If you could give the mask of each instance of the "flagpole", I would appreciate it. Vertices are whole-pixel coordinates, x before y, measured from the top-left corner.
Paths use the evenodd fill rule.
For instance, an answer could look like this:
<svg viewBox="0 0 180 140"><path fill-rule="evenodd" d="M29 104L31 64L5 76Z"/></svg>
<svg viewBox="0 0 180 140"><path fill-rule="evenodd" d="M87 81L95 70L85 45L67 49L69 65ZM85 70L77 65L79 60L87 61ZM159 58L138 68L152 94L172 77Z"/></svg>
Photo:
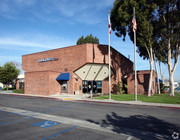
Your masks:
<svg viewBox="0 0 180 140"><path fill-rule="evenodd" d="M133 29L134 30L134 71L135 71L135 101L137 101L137 72L136 72L136 29L135 30ZM135 7L133 7L133 15L135 19ZM133 28L135 28L133 27ZM133 25L134 26L134 25Z"/></svg>
<svg viewBox="0 0 180 140"><path fill-rule="evenodd" d="M108 14L108 20L109 24L108 31L108 40L109 44L108 47L109 61L109 101L111 98L111 67L110 54L110 31L111 33L110 29L111 31L110 27L111 29L110 24L110 20L109 11Z"/></svg>

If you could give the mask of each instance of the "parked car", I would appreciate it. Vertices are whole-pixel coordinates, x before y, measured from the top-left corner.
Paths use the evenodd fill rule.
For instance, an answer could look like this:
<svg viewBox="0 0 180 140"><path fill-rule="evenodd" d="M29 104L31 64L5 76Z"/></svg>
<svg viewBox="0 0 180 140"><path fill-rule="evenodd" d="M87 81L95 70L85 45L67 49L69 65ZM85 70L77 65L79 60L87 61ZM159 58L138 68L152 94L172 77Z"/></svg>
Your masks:
<svg viewBox="0 0 180 140"><path fill-rule="evenodd" d="M178 93L180 93L180 87L177 87L177 89L176 87L174 91Z"/></svg>
<svg viewBox="0 0 180 140"><path fill-rule="evenodd" d="M169 92L169 88L165 88L165 91L168 92Z"/></svg>

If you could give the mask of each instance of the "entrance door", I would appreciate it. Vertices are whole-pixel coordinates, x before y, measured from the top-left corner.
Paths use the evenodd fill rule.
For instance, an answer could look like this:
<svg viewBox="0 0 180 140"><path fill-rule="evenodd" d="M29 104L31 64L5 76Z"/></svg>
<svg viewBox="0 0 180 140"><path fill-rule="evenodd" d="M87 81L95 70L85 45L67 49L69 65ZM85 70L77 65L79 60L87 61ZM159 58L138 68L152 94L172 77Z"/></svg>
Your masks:
<svg viewBox="0 0 180 140"><path fill-rule="evenodd" d="M96 81L92 81L93 85L92 84L93 88L93 93L97 93L97 82Z"/></svg>
<svg viewBox="0 0 180 140"><path fill-rule="evenodd" d="M88 92L89 94L92 89L92 81L88 81L87 84L88 88Z"/></svg>
<svg viewBox="0 0 180 140"><path fill-rule="evenodd" d="M62 81L61 84L61 93L68 93L68 82L66 81Z"/></svg>
<svg viewBox="0 0 180 140"><path fill-rule="evenodd" d="M87 90L88 88L88 93L90 93L91 89L93 94L97 93L97 82L95 81L87 81L87 85L88 83L87 87L88 86Z"/></svg>

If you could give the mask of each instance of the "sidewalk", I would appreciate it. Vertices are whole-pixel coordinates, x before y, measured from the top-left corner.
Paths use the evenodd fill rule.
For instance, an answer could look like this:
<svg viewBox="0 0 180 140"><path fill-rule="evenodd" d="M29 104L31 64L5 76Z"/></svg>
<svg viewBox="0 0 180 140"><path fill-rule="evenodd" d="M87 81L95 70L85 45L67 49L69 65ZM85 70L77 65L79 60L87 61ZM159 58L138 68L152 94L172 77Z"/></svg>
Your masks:
<svg viewBox="0 0 180 140"><path fill-rule="evenodd" d="M70 101L87 102L101 103L114 104L121 104L138 105L151 106L164 107L180 109L180 104L172 104L158 103L154 103L138 101L118 101L111 99L112 100L106 99L102 100L98 99L91 99L87 97L78 95L65 94L57 95L46 96L40 95L21 94L13 93L9 93L4 91L0 91L0 93L5 94L13 95L17 96L21 96L36 97L43 98L54 99L64 101Z"/></svg>

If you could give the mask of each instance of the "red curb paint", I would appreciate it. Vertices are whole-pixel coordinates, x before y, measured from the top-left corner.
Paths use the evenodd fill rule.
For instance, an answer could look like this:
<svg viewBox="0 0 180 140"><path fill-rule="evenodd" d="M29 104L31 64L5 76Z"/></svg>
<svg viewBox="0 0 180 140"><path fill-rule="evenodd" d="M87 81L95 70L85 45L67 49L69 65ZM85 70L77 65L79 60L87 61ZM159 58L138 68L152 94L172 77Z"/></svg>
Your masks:
<svg viewBox="0 0 180 140"><path fill-rule="evenodd" d="M7 94L10 95L17 96L30 97L38 98L51 99L58 100L62 101L63 100L59 98L47 97L35 96L27 95L13 94Z"/></svg>

